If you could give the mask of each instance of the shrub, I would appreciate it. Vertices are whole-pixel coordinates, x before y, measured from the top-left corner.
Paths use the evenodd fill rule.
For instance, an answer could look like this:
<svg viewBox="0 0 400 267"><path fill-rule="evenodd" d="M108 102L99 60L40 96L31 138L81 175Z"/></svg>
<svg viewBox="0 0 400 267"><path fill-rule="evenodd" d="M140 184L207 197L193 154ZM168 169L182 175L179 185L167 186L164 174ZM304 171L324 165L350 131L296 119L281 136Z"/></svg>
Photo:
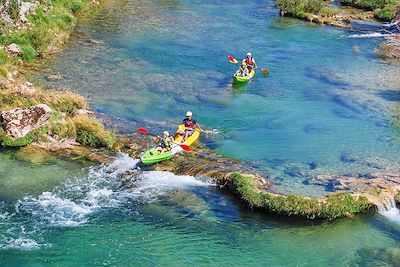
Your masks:
<svg viewBox="0 0 400 267"><path fill-rule="evenodd" d="M73 118L76 128L76 133L77 141L84 145L95 147L110 147L114 144L116 139L115 134L105 130L103 125L99 122L86 116L80 115L82 116L77 116Z"/></svg>

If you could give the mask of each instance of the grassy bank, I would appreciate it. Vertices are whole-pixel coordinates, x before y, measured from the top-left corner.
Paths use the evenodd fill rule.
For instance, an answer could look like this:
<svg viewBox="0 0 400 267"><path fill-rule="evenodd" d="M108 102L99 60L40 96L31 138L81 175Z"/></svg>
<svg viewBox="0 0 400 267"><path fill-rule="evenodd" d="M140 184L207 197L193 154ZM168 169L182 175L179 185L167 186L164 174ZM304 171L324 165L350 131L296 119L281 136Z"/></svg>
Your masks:
<svg viewBox="0 0 400 267"><path fill-rule="evenodd" d="M46 141L50 136L59 140L68 139L75 140L84 145L96 147L111 147L115 141L115 134L104 129L104 125L87 115L78 115L77 111L87 109L88 106L84 98L71 92L46 91L40 88L34 88L33 92L27 94L20 88L25 81L19 74L15 77L9 74L16 72L20 74L18 70L45 57L45 55L59 51L65 44L76 22L76 14L85 9L90 2L89 0L54 0L50 2L41 1L38 7L28 17L29 23L19 29L13 24L2 23L2 29L0 37L0 45L4 47L12 43L17 44L23 53L18 56L9 56L4 49L0 49L0 76L4 76L0 90L0 112L16 108L27 108L39 104L46 104L53 110L53 114L46 125L31 132L23 138L11 138L0 128L0 145L7 147L17 147L24 146L36 141ZM18 19L18 10L14 11L12 18Z"/></svg>
<svg viewBox="0 0 400 267"><path fill-rule="evenodd" d="M394 19L396 12L397 7L400 7L400 1L398 0L341 0L341 4L354 7L368 11L374 11L375 15L376 18L380 20L387 21Z"/></svg>
<svg viewBox="0 0 400 267"><path fill-rule="evenodd" d="M390 21L396 16L396 7L400 7L400 0L341 0L340 4L344 6L350 6L356 8L352 10L343 10L332 8L330 1L320 0L278 0L276 1L281 10L281 15L288 15L299 18L322 23L338 26L342 25L350 19L366 19L371 16L362 11L371 11L373 16L378 19L385 21ZM321 19L322 16L325 19ZM326 19L330 17L330 20Z"/></svg>
<svg viewBox="0 0 400 267"><path fill-rule="evenodd" d="M337 193L329 195L323 199L313 199L292 195L286 196L276 195L263 191L258 191L253 178L249 176L245 176L235 172L232 176L231 186L250 207L261 209L277 214L288 216L293 216L312 219L333 219L343 217L348 217L366 210L370 207L366 198L353 196L348 193Z"/></svg>
<svg viewBox="0 0 400 267"><path fill-rule="evenodd" d="M55 0L50 2L42 1L38 8L28 16L29 24L21 29L16 29L13 25L7 24L2 24L2 33L0 36L0 46L6 46L12 43L16 43L21 49L23 53L20 57L8 57L4 50L0 51L0 75L4 76L19 62L30 63L35 59L58 50L63 46L75 24L76 20L75 15L86 7L91 2L88 0ZM18 18L18 14L13 16Z"/></svg>

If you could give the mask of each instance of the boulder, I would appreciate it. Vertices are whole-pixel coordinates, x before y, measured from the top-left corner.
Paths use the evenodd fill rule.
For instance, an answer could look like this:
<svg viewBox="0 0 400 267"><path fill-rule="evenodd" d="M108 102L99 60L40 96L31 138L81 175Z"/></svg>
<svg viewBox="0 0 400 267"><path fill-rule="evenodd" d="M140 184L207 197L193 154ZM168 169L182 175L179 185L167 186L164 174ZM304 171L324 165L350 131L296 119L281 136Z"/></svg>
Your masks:
<svg viewBox="0 0 400 267"><path fill-rule="evenodd" d="M16 108L8 111L4 111L0 113L0 122L4 131L12 137L15 138L20 138L26 136L29 132L42 126L48 121L53 112L47 105L43 104L37 105L26 109Z"/></svg>
<svg viewBox="0 0 400 267"><path fill-rule="evenodd" d="M20 56L24 53L23 52L19 46L17 44L13 43L9 45L5 47L5 49L8 55L13 56Z"/></svg>
<svg viewBox="0 0 400 267"><path fill-rule="evenodd" d="M46 78L47 81L57 81L62 80L62 76L60 75L48 75Z"/></svg>

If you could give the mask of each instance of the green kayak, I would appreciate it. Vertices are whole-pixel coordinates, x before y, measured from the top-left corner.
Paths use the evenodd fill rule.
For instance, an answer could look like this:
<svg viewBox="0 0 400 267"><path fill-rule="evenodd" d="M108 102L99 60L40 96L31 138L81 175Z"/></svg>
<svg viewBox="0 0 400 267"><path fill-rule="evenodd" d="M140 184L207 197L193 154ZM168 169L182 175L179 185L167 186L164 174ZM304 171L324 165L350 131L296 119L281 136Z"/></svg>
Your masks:
<svg viewBox="0 0 400 267"><path fill-rule="evenodd" d="M147 151L142 155L140 159L143 164L145 165L149 165L153 164L166 160L170 159L173 155L172 151L167 151L163 153L156 152L156 147L154 147Z"/></svg>
<svg viewBox="0 0 400 267"><path fill-rule="evenodd" d="M233 75L235 82L241 83L245 83L249 82L254 75L255 74L255 70L253 68L249 76L241 77L240 76L236 76L236 73Z"/></svg>

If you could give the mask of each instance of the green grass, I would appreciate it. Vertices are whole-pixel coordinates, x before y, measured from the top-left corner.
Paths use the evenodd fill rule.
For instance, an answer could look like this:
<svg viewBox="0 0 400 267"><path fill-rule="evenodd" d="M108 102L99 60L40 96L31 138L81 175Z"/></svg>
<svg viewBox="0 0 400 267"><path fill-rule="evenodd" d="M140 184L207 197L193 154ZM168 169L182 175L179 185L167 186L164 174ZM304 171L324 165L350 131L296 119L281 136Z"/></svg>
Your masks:
<svg viewBox="0 0 400 267"><path fill-rule="evenodd" d="M320 14L324 13L326 14L331 13L335 13L329 6L329 2L321 0L277 0L277 3L283 12L296 17L302 18L306 18L312 14Z"/></svg>
<svg viewBox="0 0 400 267"><path fill-rule="evenodd" d="M47 133L48 129L47 127L41 127L39 128L34 130L29 133L24 137L20 138L13 138L6 134L6 133L1 127L0 130L0 146L7 147L22 147L42 139L46 133Z"/></svg>
<svg viewBox="0 0 400 267"><path fill-rule="evenodd" d="M400 1L398 0L341 0L341 4L343 5L347 5L369 11L374 11L375 13L375 17L378 19L385 21L389 21L393 19L394 19L397 7L400 7Z"/></svg>
<svg viewBox="0 0 400 267"><path fill-rule="evenodd" d="M57 46L57 42L63 42L62 38L65 38L65 33L72 29L76 20L74 14L83 10L90 1L88 0L55 0L50 2L54 9L50 12L44 12L45 4L41 4L28 18L29 22L33 25L31 28L22 30L16 30L11 27L8 29L3 29L3 34L0 35L0 45L6 46L12 43L15 43L20 46L23 53L21 59L27 62L32 62L39 54L43 54ZM14 7L18 0L12 0L11 3L10 8L14 14L15 12ZM18 14L12 15L17 18ZM48 3L44 1L41 3Z"/></svg>
<svg viewBox="0 0 400 267"><path fill-rule="evenodd" d="M97 121L86 116L77 116L73 118L76 129L76 138L78 142L84 145L95 147L104 147L111 148L115 142L116 138L115 134L104 129L104 125Z"/></svg>
<svg viewBox="0 0 400 267"><path fill-rule="evenodd" d="M327 198L321 200L301 197L292 195L286 196L281 196L262 191L257 191L254 181L254 178L250 176L244 176L238 173L234 173L231 178L234 189L248 205L252 207L266 210L272 213L289 216L294 216L312 219L333 219L343 217L348 217L365 210L370 207L366 198L353 196L348 193L337 193L328 195Z"/></svg>

